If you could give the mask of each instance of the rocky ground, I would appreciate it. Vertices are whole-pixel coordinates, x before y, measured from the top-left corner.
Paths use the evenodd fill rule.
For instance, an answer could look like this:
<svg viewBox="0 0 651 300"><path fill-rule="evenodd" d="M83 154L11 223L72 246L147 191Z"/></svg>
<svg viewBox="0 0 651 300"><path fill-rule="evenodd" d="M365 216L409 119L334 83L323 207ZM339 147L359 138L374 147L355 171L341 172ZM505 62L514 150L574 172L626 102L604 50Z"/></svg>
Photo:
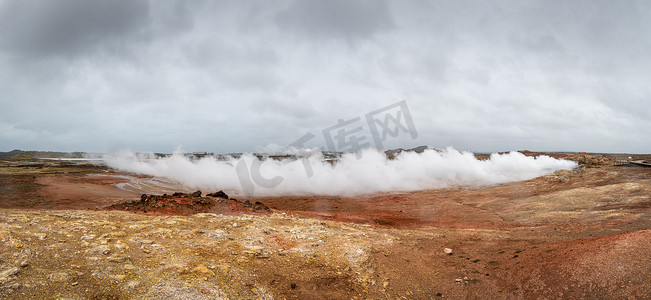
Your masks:
<svg viewBox="0 0 651 300"><path fill-rule="evenodd" d="M446 298L497 299L586 298L645 299L651 292L651 168L611 166L608 158L586 156L582 169L565 171L523 182L488 187L423 191L411 193L371 195L353 198L331 197L277 197L233 200L219 194L144 196L119 190L113 185L126 180L99 166L62 165L56 162L10 161L0 163L0 265L0 299L139 299L290 298L401 299ZM257 201L271 209L254 208Z"/></svg>
<svg viewBox="0 0 651 300"><path fill-rule="evenodd" d="M318 295L337 297L367 296L380 293L388 287L383 285L370 263L371 254L395 241L389 233L364 226L295 218L280 214L265 216L227 216L212 214L198 214L188 217L156 217L120 212L61 211L53 212L12 211L4 213L0 221L3 250L0 256L3 266L0 277L4 297L34 299L42 296L81 299L106 298L200 298L265 298Z"/></svg>
<svg viewBox="0 0 651 300"><path fill-rule="evenodd" d="M271 212L269 208L259 201L239 200L233 198L229 198L222 190L203 196L201 191L197 191L193 193L185 193L177 192L171 195L166 194L160 195L152 195L142 194L139 200L129 200L107 206L105 210L119 210L154 215L190 215L198 213L241 214L245 213L250 214L266 214Z"/></svg>

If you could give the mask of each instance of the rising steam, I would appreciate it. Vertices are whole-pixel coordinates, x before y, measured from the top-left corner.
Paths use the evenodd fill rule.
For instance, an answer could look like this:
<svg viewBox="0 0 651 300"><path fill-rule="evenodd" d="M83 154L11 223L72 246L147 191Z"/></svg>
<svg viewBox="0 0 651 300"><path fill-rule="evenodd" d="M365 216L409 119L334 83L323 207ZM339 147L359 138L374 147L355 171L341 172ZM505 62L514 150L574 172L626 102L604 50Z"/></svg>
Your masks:
<svg viewBox="0 0 651 300"><path fill-rule="evenodd" d="M276 160L272 159L260 160L255 155L245 154L238 158L226 157L223 161L210 156L200 159L190 159L177 152L170 157L156 158L151 154L147 155L124 152L103 157L108 166L119 170L169 179L179 182L185 189L199 189L205 191L224 190L231 193L260 196L312 194L331 195L353 195L382 192L401 191L410 191L458 186L471 186L490 185L525 180L565 169L573 169L578 165L572 161L557 159L546 156L528 157L518 152L512 152L505 154L492 154L488 160L478 160L471 152L460 152L452 148L441 150L428 149L421 153L411 152L402 152L392 160L387 159L384 152L371 149L364 150L359 153L347 153L334 163L326 161L320 151L313 151L303 159L291 160Z"/></svg>

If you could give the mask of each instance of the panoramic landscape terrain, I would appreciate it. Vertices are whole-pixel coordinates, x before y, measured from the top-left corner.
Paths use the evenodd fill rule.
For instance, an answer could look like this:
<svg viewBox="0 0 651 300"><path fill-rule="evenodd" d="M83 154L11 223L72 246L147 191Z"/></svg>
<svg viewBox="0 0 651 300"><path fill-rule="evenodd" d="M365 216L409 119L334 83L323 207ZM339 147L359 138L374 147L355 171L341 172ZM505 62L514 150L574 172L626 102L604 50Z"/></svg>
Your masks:
<svg viewBox="0 0 651 300"><path fill-rule="evenodd" d="M0 0L0 299L50 299L651 299L651 21L651 1L631 0L609 1L491 1L281 0L277 1L35 0Z"/></svg>
<svg viewBox="0 0 651 300"><path fill-rule="evenodd" d="M100 161L84 160L81 153L3 152L0 161L0 299L138 299L291 298L401 299L448 298L495 299L588 298L644 299L651 291L651 168L624 162L631 157L644 161L649 155L609 155L578 153L550 153L546 155L578 162L578 167L522 181L479 186L460 186L405 192L384 192L352 196L268 195L247 197L241 194L232 195L216 190L196 191L177 185L177 191L169 191L160 185L147 185L152 176L118 171ZM544 154L520 151L529 157Z"/></svg>

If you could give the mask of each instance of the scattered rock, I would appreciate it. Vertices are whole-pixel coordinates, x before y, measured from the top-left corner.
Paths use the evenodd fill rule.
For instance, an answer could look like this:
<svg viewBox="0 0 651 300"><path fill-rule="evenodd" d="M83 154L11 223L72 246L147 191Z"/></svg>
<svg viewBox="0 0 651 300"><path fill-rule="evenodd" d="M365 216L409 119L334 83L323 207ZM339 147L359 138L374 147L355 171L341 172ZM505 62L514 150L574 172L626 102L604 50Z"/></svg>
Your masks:
<svg viewBox="0 0 651 300"><path fill-rule="evenodd" d="M89 235L85 235L81 237L81 240L93 240L95 237L95 235L91 235L93 234Z"/></svg>
<svg viewBox="0 0 651 300"><path fill-rule="evenodd" d="M204 265L202 264L199 265L193 269L196 272L203 274L214 276L214 273Z"/></svg>
<svg viewBox="0 0 651 300"><path fill-rule="evenodd" d="M111 275L110 278L115 280L120 281L124 280L126 277L127 276L123 274L119 274L117 275Z"/></svg>
<svg viewBox="0 0 651 300"><path fill-rule="evenodd" d="M11 276L15 276L19 271L19 268L17 267L12 267L14 268L7 269L3 271L0 272L0 283L7 281Z"/></svg>
<svg viewBox="0 0 651 300"><path fill-rule="evenodd" d="M224 230L218 229L214 229L216 230L212 230L204 232L203 235L204 237L213 239L218 240L224 240L228 235Z"/></svg>
<svg viewBox="0 0 651 300"><path fill-rule="evenodd" d="M129 248L129 246L128 245L124 243L119 242L115 244L115 247L119 249L120 250L128 250Z"/></svg>
<svg viewBox="0 0 651 300"><path fill-rule="evenodd" d="M126 264L125 266L124 264L124 269L130 271L136 271L140 269L136 266L131 264Z"/></svg>
<svg viewBox="0 0 651 300"><path fill-rule="evenodd" d="M127 261L129 258L129 257L122 255L115 255L110 257L107 259L111 262L119 263L123 263Z"/></svg>
<svg viewBox="0 0 651 300"><path fill-rule="evenodd" d="M242 252L244 255L253 256L259 255L261 253L260 251L244 250Z"/></svg>
<svg viewBox="0 0 651 300"><path fill-rule="evenodd" d="M453 254L453 250L450 248L444 248L443 252L444 250L444 254L445 252L447 255L451 255Z"/></svg>
<svg viewBox="0 0 651 300"><path fill-rule="evenodd" d="M60 282L67 281L70 279L70 275L67 273L53 273L48 275L48 279L51 281L56 282Z"/></svg>
<svg viewBox="0 0 651 300"><path fill-rule="evenodd" d="M110 253L110 247L107 245L102 245L86 250L86 253L91 254L95 254L95 255L99 254L106 255Z"/></svg>
<svg viewBox="0 0 651 300"><path fill-rule="evenodd" d="M19 283L11 283L13 284L8 284L1 287L9 290L9 292L10 294L12 289L14 290L19 289L22 285Z"/></svg>
<svg viewBox="0 0 651 300"><path fill-rule="evenodd" d="M113 232L109 234L109 236L114 237L125 237L126 235L127 234L123 231L116 231L118 232Z"/></svg>
<svg viewBox="0 0 651 300"><path fill-rule="evenodd" d="M197 191L193 193L190 195L193 197L201 197L202 193L201 191Z"/></svg>
<svg viewBox="0 0 651 300"><path fill-rule="evenodd" d="M137 288L140 284L140 282L136 280L130 280L122 286L122 289L127 290L133 290Z"/></svg>

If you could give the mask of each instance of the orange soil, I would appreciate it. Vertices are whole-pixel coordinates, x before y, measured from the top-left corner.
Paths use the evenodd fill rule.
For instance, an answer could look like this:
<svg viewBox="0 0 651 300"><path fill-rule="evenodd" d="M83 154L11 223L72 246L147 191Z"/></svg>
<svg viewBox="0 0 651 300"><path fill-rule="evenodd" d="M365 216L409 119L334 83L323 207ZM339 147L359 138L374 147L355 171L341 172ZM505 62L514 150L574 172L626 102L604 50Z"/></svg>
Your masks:
<svg viewBox="0 0 651 300"><path fill-rule="evenodd" d="M602 166L544 176L527 181L474 189L458 188L349 197L317 196L265 197L243 200L260 201L276 211L309 217L406 229L417 229L433 237L402 240L386 253L375 253L373 259L379 274L389 280L396 294L409 294L414 298L432 298L441 290L447 290L449 297L475 297L480 294L492 298L576 298L587 297L604 298L646 298L651 291L651 168ZM28 207L39 209L98 208L129 200L139 200L140 195L118 189L113 185L125 179L104 176L59 174L22 177L3 177L2 207L24 207L26 200L45 199ZM471 279L459 285L453 278L473 274ZM444 255L442 247L454 248L454 255ZM288 242L277 238L279 246ZM18 186L34 188L27 192Z"/></svg>

